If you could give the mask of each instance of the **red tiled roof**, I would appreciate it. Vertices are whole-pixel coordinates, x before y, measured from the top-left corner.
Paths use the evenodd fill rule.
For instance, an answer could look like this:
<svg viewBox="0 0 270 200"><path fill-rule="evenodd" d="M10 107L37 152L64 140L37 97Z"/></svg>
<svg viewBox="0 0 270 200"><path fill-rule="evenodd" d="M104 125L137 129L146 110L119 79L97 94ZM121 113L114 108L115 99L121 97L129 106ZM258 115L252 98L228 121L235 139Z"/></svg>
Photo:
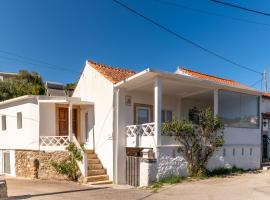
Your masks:
<svg viewBox="0 0 270 200"><path fill-rule="evenodd" d="M194 71L181 67L182 68L178 68L177 71L179 73L185 74L189 76L195 77L201 79L212 81L218 83L224 84L227 85L240 87L249 88L249 87L245 85L235 81L218 77L206 74L201 73Z"/></svg>
<svg viewBox="0 0 270 200"><path fill-rule="evenodd" d="M270 98L270 93L264 92L263 94L263 98L264 97Z"/></svg>
<svg viewBox="0 0 270 200"><path fill-rule="evenodd" d="M92 61L88 60L88 63L95 69L100 73L106 78L114 84L119 82L137 73L135 72L130 70L108 66L102 64L98 64Z"/></svg>

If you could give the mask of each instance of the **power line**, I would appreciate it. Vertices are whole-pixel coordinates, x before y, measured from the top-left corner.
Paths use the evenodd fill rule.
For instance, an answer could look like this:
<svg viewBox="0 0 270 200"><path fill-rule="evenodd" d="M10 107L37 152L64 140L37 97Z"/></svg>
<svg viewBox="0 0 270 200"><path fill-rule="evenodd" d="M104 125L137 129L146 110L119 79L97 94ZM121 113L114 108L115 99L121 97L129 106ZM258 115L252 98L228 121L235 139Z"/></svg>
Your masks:
<svg viewBox="0 0 270 200"><path fill-rule="evenodd" d="M249 86L252 87L253 87L260 83L262 83L263 77L262 77L254 83Z"/></svg>
<svg viewBox="0 0 270 200"><path fill-rule="evenodd" d="M252 12L258 14L264 15L269 17L270 15L270 13L266 13L266 12L259 11L252 9L247 8L232 4L225 2L224 2L217 0L210 0L210 1L221 4L232 7L240 9L245 11Z"/></svg>
<svg viewBox="0 0 270 200"><path fill-rule="evenodd" d="M47 69L55 71L60 71L64 72L63 71L71 73L80 73L80 72L67 69L68 68L58 68L54 67L46 66L41 65L38 63L31 62L18 59L4 56L0 55L0 59L8 60L13 61L19 63L25 64L32 65L36 67L39 66L41 68Z"/></svg>
<svg viewBox="0 0 270 200"><path fill-rule="evenodd" d="M117 0L111 0L116 3L122 7L128 10L134 14L141 17L142 18L158 27L159 28L173 35L179 39L180 39L200 49L205 52L214 56L220 59L236 66L243 69L256 73L261 75L262 73L251 68L240 64L225 57L213 51L208 49L197 43L187 38L162 25L152 19L129 7L123 3Z"/></svg>
<svg viewBox="0 0 270 200"><path fill-rule="evenodd" d="M0 55L0 58L17 62L21 63L28 64L36 66L38 65L42 68L48 69L56 71L64 71L74 73L80 73L80 72L66 68L53 64L43 61L35 59L28 57L22 56L18 54L15 53L2 50L0 50L0 54L1 53L8 55L13 56L20 58L21 59L14 58L3 56ZM42 66L45 65L47 66ZM22 59L24 60L21 60ZM24 61L25 60L27 61ZM41 64L43 65L40 65Z"/></svg>
<svg viewBox="0 0 270 200"><path fill-rule="evenodd" d="M206 11L201 9L191 8L193 7L188 7L188 6L173 2L161 0L152 0L162 4L177 7L182 8L188 10L195 11L193 12L203 13L203 14L215 16L227 18L233 20L247 23L252 24L262 25L270 27L270 24L264 23L259 22L245 19L234 17L217 13L213 12Z"/></svg>

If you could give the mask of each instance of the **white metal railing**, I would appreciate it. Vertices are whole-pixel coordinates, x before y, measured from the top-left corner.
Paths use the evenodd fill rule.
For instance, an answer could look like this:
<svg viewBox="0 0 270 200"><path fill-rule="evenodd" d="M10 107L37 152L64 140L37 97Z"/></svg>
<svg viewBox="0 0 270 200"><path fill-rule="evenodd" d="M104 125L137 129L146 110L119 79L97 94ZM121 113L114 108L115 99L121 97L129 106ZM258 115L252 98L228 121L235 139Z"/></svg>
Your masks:
<svg viewBox="0 0 270 200"><path fill-rule="evenodd" d="M47 147L52 147L67 146L69 142L69 137L67 136L40 136L40 146Z"/></svg>
<svg viewBox="0 0 270 200"><path fill-rule="evenodd" d="M152 123L148 123L137 125L132 125L126 126L126 137L130 137L143 136L154 136L155 126L153 121Z"/></svg>
<svg viewBox="0 0 270 200"><path fill-rule="evenodd" d="M74 136L76 135L73 135L72 140L76 146L81 152L82 157L83 157L82 161L77 161L78 166L83 176L87 176L88 172L88 161L87 154L83 149L77 140L78 139Z"/></svg>

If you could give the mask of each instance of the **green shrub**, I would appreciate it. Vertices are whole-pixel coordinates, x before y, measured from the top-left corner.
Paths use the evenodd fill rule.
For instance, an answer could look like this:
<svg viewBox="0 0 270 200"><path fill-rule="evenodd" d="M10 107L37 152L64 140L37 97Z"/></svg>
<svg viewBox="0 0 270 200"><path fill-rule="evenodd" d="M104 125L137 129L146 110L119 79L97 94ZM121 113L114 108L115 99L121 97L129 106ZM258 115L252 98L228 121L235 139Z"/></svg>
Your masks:
<svg viewBox="0 0 270 200"><path fill-rule="evenodd" d="M66 149L68 150L68 154L69 154L68 158L60 162L54 161L51 163L54 168L59 174L66 175L69 179L73 181L77 181L79 177L79 172L78 174L79 169L76 161L82 161L83 157L82 158L81 150L77 148L75 144L71 142L70 142Z"/></svg>
<svg viewBox="0 0 270 200"><path fill-rule="evenodd" d="M233 168L226 168L224 167L218 168L211 170L207 170L206 174L210 177L215 176L229 175L235 173L243 173L244 171L243 169L239 168L238 168L235 166L231 167Z"/></svg>
<svg viewBox="0 0 270 200"><path fill-rule="evenodd" d="M174 184L182 182L183 178L179 176L168 176L170 177L163 178L156 182L150 187L155 190L156 190L160 188L165 184Z"/></svg>

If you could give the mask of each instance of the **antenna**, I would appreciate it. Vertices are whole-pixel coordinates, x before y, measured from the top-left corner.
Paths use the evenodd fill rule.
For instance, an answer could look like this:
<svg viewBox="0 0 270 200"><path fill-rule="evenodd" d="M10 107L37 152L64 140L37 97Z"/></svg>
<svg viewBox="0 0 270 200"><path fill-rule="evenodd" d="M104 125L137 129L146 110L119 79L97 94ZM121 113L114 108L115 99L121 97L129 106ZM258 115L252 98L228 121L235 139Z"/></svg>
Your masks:
<svg viewBox="0 0 270 200"><path fill-rule="evenodd" d="M264 81L264 92L267 93L267 72L265 67L263 75Z"/></svg>

